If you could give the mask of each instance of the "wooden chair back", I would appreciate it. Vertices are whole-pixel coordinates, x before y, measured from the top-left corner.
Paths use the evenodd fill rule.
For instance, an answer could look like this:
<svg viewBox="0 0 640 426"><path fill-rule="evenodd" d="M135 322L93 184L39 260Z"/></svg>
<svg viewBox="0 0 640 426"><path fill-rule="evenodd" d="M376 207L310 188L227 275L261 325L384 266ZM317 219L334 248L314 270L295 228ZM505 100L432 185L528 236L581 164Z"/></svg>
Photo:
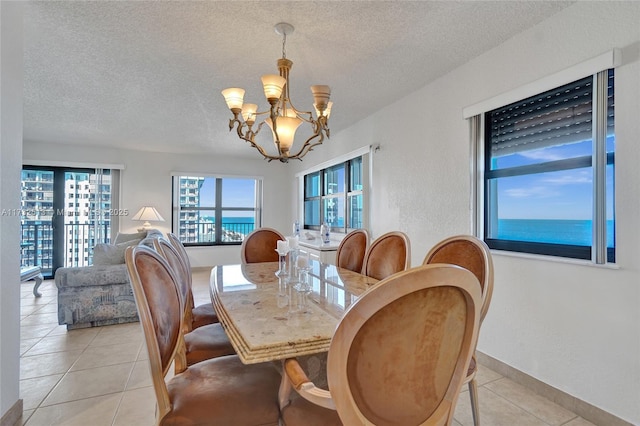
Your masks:
<svg viewBox="0 0 640 426"><path fill-rule="evenodd" d="M183 303L178 289L177 280L170 265L156 252L147 246L137 245L127 249L125 253L125 259L144 335L149 358L151 376L157 401L157 418L161 419L171 411L171 403L165 381L166 376L172 363L178 354L179 348L183 348L181 328L183 320Z"/></svg>
<svg viewBox="0 0 640 426"><path fill-rule="evenodd" d="M189 287L191 288L192 284L191 267L190 261L187 253L184 246L177 236L172 233L167 233L167 239L169 242L178 253L179 254L185 269L188 273Z"/></svg>
<svg viewBox="0 0 640 426"><path fill-rule="evenodd" d="M285 240L285 237L275 229L263 227L255 230L246 236L241 245L241 262L244 264L248 263L271 262L276 262L280 259L278 253L276 252L278 240Z"/></svg>
<svg viewBox="0 0 640 426"><path fill-rule="evenodd" d="M330 392L341 420L346 425L364 424L387 425L451 425L457 399L476 343L479 324L481 299L479 286L474 275L461 267L450 265L426 265L401 272L374 286L351 306L339 324L329 349L327 369Z"/></svg>
<svg viewBox="0 0 640 426"><path fill-rule="evenodd" d="M398 272L406 270L410 267L410 242L408 237L405 233L398 231L394 231L382 235L372 242L367 251L363 263L362 274L380 280L384 279Z"/></svg>
<svg viewBox="0 0 640 426"><path fill-rule="evenodd" d="M154 248L167 262L173 270L179 287L181 298L184 304L183 308L184 320L184 333L192 332L192 317L191 313L192 309L191 303L192 295L190 283L191 279L191 273L185 269L186 267L183 262L181 257L172 244L166 239L162 237L153 240Z"/></svg>
<svg viewBox="0 0 640 426"><path fill-rule="evenodd" d="M346 235L341 242L336 252L336 266L347 269L360 273L362 270L364 259L369 243L369 237L368 232L364 229L357 229Z"/></svg>
<svg viewBox="0 0 640 426"><path fill-rule="evenodd" d="M445 239L438 243L429 251L422 264L442 263L458 265L472 272L477 278L482 290L482 304L481 323L486 315L492 298L494 277L493 264L490 250L486 244L481 240L471 235L457 235Z"/></svg>

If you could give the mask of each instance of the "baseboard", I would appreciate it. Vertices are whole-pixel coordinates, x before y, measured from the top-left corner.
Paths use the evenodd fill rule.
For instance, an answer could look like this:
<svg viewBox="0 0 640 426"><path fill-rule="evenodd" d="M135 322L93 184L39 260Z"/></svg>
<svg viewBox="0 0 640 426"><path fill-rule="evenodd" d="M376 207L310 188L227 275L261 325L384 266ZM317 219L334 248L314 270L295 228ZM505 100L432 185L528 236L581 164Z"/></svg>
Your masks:
<svg viewBox="0 0 640 426"><path fill-rule="evenodd" d="M0 426L17 426L22 424L23 404L23 399L18 399L13 405L0 419Z"/></svg>
<svg viewBox="0 0 640 426"><path fill-rule="evenodd" d="M633 426L632 424L619 418L614 415L562 391L547 384L492 357L478 351L476 351L476 355L478 363L500 374L555 403L596 425L607 426Z"/></svg>

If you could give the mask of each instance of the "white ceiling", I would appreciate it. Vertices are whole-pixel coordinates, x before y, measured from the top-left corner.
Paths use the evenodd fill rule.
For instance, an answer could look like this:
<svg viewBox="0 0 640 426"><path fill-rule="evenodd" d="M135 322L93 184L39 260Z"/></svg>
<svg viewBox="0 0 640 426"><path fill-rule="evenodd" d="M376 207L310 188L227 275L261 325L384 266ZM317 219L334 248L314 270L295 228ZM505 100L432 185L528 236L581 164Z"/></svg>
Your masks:
<svg viewBox="0 0 640 426"><path fill-rule="evenodd" d="M261 74L277 73L276 60L281 56L282 40L272 29L281 20L295 25L295 32L287 38L287 57L294 62L290 78L292 102L300 109L311 110L310 84L330 84L334 103L330 124L332 134L365 117L554 14L572 3L551 1L419 1L413 2L321 1L99 2L25 2L24 45L24 139L30 141L96 145L165 152L215 153L238 156L257 156L256 151L227 130L230 115L220 91L233 86L246 88L245 102L259 103L260 110L267 109L260 83Z"/></svg>

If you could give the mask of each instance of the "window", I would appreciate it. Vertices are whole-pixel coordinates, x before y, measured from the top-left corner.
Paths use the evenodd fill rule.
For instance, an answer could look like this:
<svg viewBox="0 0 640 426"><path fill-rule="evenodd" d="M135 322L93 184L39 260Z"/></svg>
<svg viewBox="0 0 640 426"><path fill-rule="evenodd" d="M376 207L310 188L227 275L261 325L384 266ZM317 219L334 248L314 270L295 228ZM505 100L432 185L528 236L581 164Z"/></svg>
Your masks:
<svg viewBox="0 0 640 426"><path fill-rule="evenodd" d="M484 239L491 248L512 251L591 260L597 263L615 262L614 154L615 150L614 117L614 70L610 69L528 98L484 113L482 118L484 127L483 232Z"/></svg>
<svg viewBox="0 0 640 426"><path fill-rule="evenodd" d="M21 252L21 265L41 265L44 277L54 276L56 268L86 266L84 259L80 259L80 263L75 262L76 257L65 257L68 249L80 250L78 247L93 247L98 243L109 242L112 229L118 229L117 217L111 218L106 210L99 208L98 199L112 200L117 206L119 182L119 169L55 167L25 165L22 172L21 223L21 242L24 248ZM77 190L95 182L101 182L100 190L91 190L83 196L90 201L81 212L77 200L81 197Z"/></svg>
<svg viewBox="0 0 640 426"><path fill-rule="evenodd" d="M173 231L185 245L207 245L240 244L245 236L260 226L262 187L261 180L253 178L227 178L207 176L182 176L173 176Z"/></svg>
<svg viewBox="0 0 640 426"><path fill-rule="evenodd" d="M350 229L363 228L363 157L359 156L347 161L304 175L304 229L319 229L324 220L331 226L333 232L346 232Z"/></svg>

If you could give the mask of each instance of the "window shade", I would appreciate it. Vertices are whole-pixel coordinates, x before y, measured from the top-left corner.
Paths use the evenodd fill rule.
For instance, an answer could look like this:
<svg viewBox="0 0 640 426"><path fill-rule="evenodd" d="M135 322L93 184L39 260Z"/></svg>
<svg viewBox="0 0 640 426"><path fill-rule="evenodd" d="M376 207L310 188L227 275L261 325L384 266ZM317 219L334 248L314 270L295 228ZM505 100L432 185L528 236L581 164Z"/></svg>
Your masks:
<svg viewBox="0 0 640 426"><path fill-rule="evenodd" d="M515 153L587 140L592 138L592 117L593 77L589 76L558 88L494 110L487 114L487 122L491 129L491 151L493 156L501 156ZM613 94L613 71L609 70L608 94L607 135L613 134Z"/></svg>

